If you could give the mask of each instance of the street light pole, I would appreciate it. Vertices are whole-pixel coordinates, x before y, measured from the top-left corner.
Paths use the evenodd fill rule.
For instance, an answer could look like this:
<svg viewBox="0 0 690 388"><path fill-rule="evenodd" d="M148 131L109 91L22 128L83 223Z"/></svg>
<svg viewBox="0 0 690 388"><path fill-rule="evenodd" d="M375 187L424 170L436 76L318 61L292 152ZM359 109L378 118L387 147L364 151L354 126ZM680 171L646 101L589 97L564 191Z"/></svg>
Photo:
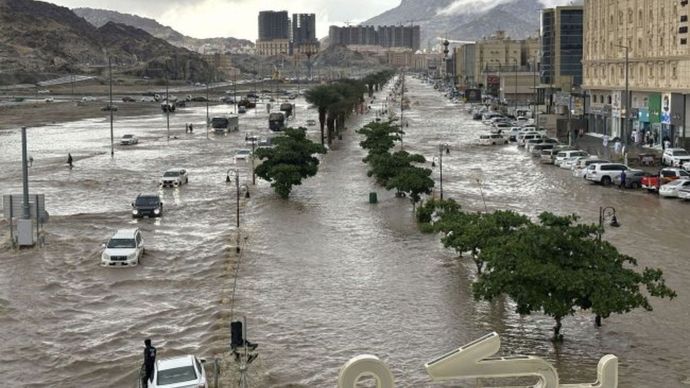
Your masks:
<svg viewBox="0 0 690 388"><path fill-rule="evenodd" d="M167 133L167 140L169 143L170 137L170 129L169 114L171 106L170 104L169 97L169 90L168 69L168 65L166 61L166 67L165 71L166 77L166 107L165 111L166 111Z"/></svg>
<svg viewBox="0 0 690 388"><path fill-rule="evenodd" d="M624 126L622 132L623 142L625 145L629 145L630 135L629 137L630 127L630 107L629 84L629 46L623 45L615 45L617 47L625 49L625 105Z"/></svg>
<svg viewBox="0 0 690 388"><path fill-rule="evenodd" d="M209 127L210 123L209 110L209 82L207 79L206 88L206 116L207 116L206 125L207 131L206 129L207 140L209 137Z"/></svg>
<svg viewBox="0 0 690 388"><path fill-rule="evenodd" d="M518 62L516 58L513 58L513 59L515 63L515 81L514 100L514 106L515 110L514 115L517 116L517 95L518 75Z"/></svg>
<svg viewBox="0 0 690 388"><path fill-rule="evenodd" d="M447 143L441 143L443 144L439 144L439 180L440 200L443 200L443 173L442 168L443 170L442 160L444 148L447 155L448 154L450 153L449 146ZM435 157L432 160L432 167L436 166L435 165L434 161Z"/></svg>
<svg viewBox="0 0 690 388"><path fill-rule="evenodd" d="M616 214L616 209L613 207L599 207L599 220L598 224L599 228L598 233L598 241L601 242L601 237L604 230L604 226L603 225L605 220L609 218L611 219L610 226L619 228L620 224L617 219Z"/></svg>
<svg viewBox="0 0 690 388"><path fill-rule="evenodd" d="M114 142L113 119L113 113L112 90L112 75L111 58L112 57L108 56L109 76L109 100L110 122L111 148L111 158L114 158Z"/></svg>

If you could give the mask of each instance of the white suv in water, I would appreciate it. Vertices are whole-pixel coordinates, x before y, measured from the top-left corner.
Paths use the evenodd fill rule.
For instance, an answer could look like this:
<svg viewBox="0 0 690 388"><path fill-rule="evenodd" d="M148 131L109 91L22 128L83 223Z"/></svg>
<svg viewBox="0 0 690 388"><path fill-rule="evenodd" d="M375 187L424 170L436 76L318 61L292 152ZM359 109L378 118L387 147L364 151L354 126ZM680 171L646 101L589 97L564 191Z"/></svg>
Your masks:
<svg viewBox="0 0 690 388"><path fill-rule="evenodd" d="M160 186L165 187L178 187L183 184L188 183L188 178L187 171L182 168L173 168L165 171L160 181Z"/></svg>
<svg viewBox="0 0 690 388"><path fill-rule="evenodd" d="M108 241L104 246L104 250L101 256L101 266L135 266L139 264L140 260L144 253L144 243L141 231L137 228L133 229L122 229L117 231Z"/></svg>

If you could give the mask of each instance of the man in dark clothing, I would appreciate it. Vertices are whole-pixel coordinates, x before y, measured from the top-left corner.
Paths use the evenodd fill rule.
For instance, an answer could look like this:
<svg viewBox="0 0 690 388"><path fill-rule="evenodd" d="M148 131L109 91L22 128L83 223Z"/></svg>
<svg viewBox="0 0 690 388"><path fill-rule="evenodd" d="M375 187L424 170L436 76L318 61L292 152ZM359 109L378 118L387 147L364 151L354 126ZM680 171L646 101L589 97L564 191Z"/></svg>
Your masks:
<svg viewBox="0 0 690 388"><path fill-rule="evenodd" d="M622 170L620 176L620 183L619 188L626 188L626 174L625 170Z"/></svg>
<svg viewBox="0 0 690 388"><path fill-rule="evenodd" d="M189 127L189 133L192 133L193 131L193 126L190 122Z"/></svg>
<svg viewBox="0 0 690 388"><path fill-rule="evenodd" d="M152 380L157 350L151 344L150 338L145 340L144 358L145 378L146 382L143 387L147 387L148 381Z"/></svg>
<svg viewBox="0 0 690 388"><path fill-rule="evenodd" d="M68 152L67 165L68 163L70 170L73 166L73 159L70 152L69 154Z"/></svg>

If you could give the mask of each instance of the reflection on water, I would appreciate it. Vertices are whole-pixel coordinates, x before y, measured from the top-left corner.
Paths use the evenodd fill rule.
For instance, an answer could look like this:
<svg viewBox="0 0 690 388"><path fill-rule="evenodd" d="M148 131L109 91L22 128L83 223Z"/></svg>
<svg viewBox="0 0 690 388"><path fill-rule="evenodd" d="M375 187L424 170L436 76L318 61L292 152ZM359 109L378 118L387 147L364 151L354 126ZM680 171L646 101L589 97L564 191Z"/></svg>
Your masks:
<svg viewBox="0 0 690 388"><path fill-rule="evenodd" d="M508 208L534 216L543 210L580 214L586 222L596 222L598 206L616 205L622 228L607 231L605 236L646 265L664 268L670 286L680 292L676 301L654 301L654 313L637 312L608 319L600 330L593 327L591 315L583 314L564 320L565 343L555 348L548 340L553 322L544 316L517 317L509 299L490 304L472 301L473 264L455 259L434 237L416 232L410 202L383 191L368 178L357 136L350 130L323 160L320 173L295 188L289 201L281 200L263 180L252 186L250 164L232 164L234 150L244 147L245 132L268 136L266 109L241 116L239 133L207 138L200 123L193 135L184 134L184 122L204 123L205 108L187 108L170 116L174 140L166 141L165 115L116 120L116 139L126 132L138 134L140 145L116 148L115 160L109 156L109 123L101 118L33 129L29 133L29 148L36 161L30 171L32 192L43 192L51 215L45 249L0 253L4 268L0 275L0 339L6 347L0 354L0 374L4 381L32 386L130 386L139 358L143 338L152 337L162 356L189 352L209 357L225 352L229 339L230 306L228 302L234 257L235 187L224 182L227 168L239 168L243 183L250 184L251 199L242 198L241 226L246 240L235 311L247 316L251 340L260 344L259 386L333 387L340 365L359 353L378 354L390 367L402 386L429 386L423 363L495 329L502 337L502 352L535 354L555 362L564 381L594 381L596 364L601 355L612 352L621 358L621 386L677 386L688 377L690 352L682 341L689 312L687 254L690 244L685 236L690 204L662 200L643 193L592 186L570 176L569 172L538 163L514 146L480 147L470 145L485 128L415 79L407 83L413 108L405 114L411 125L406 129L405 150L433 158L440 143L451 143L451 153L444 156L444 196L458 199L466 209L483 210L482 191L489 209ZM136 225L144 232L146 254L140 267L117 270L98 267L99 245L121 226ZM18 130L3 134L0 146L0 177L4 193L20 192ZM159 191L166 213L159 219L132 220L130 204L138 193ZM159 175L173 165L189 169L190 183L178 189L158 190ZM317 112L298 102L297 126L317 117ZM70 171L64 165L67 152L75 156L75 168ZM378 191L380 203L372 206L367 201L369 192ZM231 109L212 106L211 115ZM349 124L354 129L370 116ZM310 134L317 139L317 127L310 127Z"/></svg>

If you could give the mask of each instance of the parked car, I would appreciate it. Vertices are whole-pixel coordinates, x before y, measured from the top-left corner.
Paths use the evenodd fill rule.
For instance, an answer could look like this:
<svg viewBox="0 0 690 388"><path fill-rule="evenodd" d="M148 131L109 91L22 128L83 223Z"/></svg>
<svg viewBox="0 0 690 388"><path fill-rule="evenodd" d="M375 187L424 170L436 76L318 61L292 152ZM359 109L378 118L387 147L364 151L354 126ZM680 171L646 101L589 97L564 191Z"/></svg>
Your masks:
<svg viewBox="0 0 690 388"><path fill-rule="evenodd" d="M556 146L554 144L544 143L540 143L533 146L532 145L530 152L531 156L541 158L543 151L552 149Z"/></svg>
<svg viewBox="0 0 690 388"><path fill-rule="evenodd" d="M185 387L204 388L208 388L206 375L203 365L205 360L201 360L193 355L182 356L157 360L155 364L152 379L149 381L148 388L180 388Z"/></svg>
<svg viewBox="0 0 690 388"><path fill-rule="evenodd" d="M612 183L615 178L620 175L621 171L630 169L626 165L617 163L593 163L588 166L585 179L606 186Z"/></svg>
<svg viewBox="0 0 690 388"><path fill-rule="evenodd" d="M552 149L545 149L541 151L540 158L540 162L542 163L549 164L553 164L556 155L561 151L555 148L550 148Z"/></svg>
<svg viewBox="0 0 690 388"><path fill-rule="evenodd" d="M517 137L519 133L523 130L523 128L518 126L513 126L509 130L505 132L508 137L509 141L513 142L517 141Z"/></svg>
<svg viewBox="0 0 690 388"><path fill-rule="evenodd" d="M247 112L247 109L243 106L238 106L238 112L239 114L243 114Z"/></svg>
<svg viewBox="0 0 690 388"><path fill-rule="evenodd" d="M690 169L690 154L685 149L681 148L666 148L663 153L661 160L662 164L669 166L678 167L686 166Z"/></svg>
<svg viewBox="0 0 690 388"><path fill-rule="evenodd" d="M535 139L542 139L543 137L541 134L528 132L522 136L518 135L517 146L520 147L525 147L527 141Z"/></svg>
<svg viewBox="0 0 690 388"><path fill-rule="evenodd" d="M667 183L663 185L659 188L659 195L663 197L675 197L675 198L679 197L678 190L686 188L690 188L690 179L678 179L671 182Z"/></svg>
<svg viewBox="0 0 690 388"><path fill-rule="evenodd" d="M101 108L101 111L117 111L118 109L119 108L115 105L113 105L107 104Z"/></svg>
<svg viewBox="0 0 690 388"><path fill-rule="evenodd" d="M480 135L480 137L478 143L480 145L503 145L507 143L507 141L502 135L498 134L483 134L485 135Z"/></svg>
<svg viewBox="0 0 690 388"><path fill-rule="evenodd" d="M85 96L81 98L81 102L90 102L95 101L95 98L90 96Z"/></svg>
<svg viewBox="0 0 690 388"><path fill-rule="evenodd" d="M44 99L44 102L49 103L50 103L54 102L54 98L52 97L48 97Z"/></svg>
<svg viewBox="0 0 690 388"><path fill-rule="evenodd" d="M145 251L143 237L141 231L137 228L132 229L122 229L117 231L104 245L104 249L101 255L101 266L134 266L138 265Z"/></svg>
<svg viewBox="0 0 690 388"><path fill-rule="evenodd" d="M234 162L236 163L241 160L242 161L246 161L251 157L252 153L252 151L248 149L240 149L235 153L234 158Z"/></svg>
<svg viewBox="0 0 690 388"><path fill-rule="evenodd" d="M588 159L589 155L585 156L574 156L567 158L562 161L561 162L559 167L563 169L572 170L579 160L584 159Z"/></svg>
<svg viewBox="0 0 690 388"><path fill-rule="evenodd" d="M312 119L310 119L306 121L306 125L309 126L315 126L317 124L316 120Z"/></svg>
<svg viewBox="0 0 690 388"><path fill-rule="evenodd" d="M690 187L685 187L678 189L678 198L684 200L690 200Z"/></svg>
<svg viewBox="0 0 690 388"><path fill-rule="evenodd" d="M641 188L641 181L644 177L649 175L649 173L642 170L635 170L631 169L626 171L625 188L637 189ZM614 178L613 183L617 186L621 186L621 175Z"/></svg>
<svg viewBox="0 0 690 388"><path fill-rule="evenodd" d="M643 178L641 182L641 187L651 192L657 192L659 189L659 187L672 181L680 178L685 179L690 179L690 172L680 168L674 168L668 167L660 170L658 174L648 176Z"/></svg>
<svg viewBox="0 0 690 388"><path fill-rule="evenodd" d="M123 97L122 96L122 101L125 102L135 102L136 100L134 98L127 96Z"/></svg>
<svg viewBox="0 0 690 388"><path fill-rule="evenodd" d="M600 159L593 157L594 158L583 159L579 159L575 165L572 170L575 177L584 178L587 170L587 167L592 164L599 163L610 163L609 160Z"/></svg>
<svg viewBox="0 0 690 388"><path fill-rule="evenodd" d="M565 150L558 153L554 161L554 165L559 166L561 165L561 163L570 158L579 157L587 157L590 155L584 151L580 150Z"/></svg>
<svg viewBox="0 0 690 388"><path fill-rule="evenodd" d="M136 144L138 143L138 139L135 135L131 134L125 134L121 139L120 144L123 145L131 145Z"/></svg>
<svg viewBox="0 0 690 388"><path fill-rule="evenodd" d="M155 194L139 194L135 200L131 205L133 209L132 210L132 218L142 218L146 216L151 217L161 217L163 214L163 203L161 200L159 195Z"/></svg>
<svg viewBox="0 0 690 388"><path fill-rule="evenodd" d="M160 186L165 187L178 187L183 184L188 183L188 175L186 170L182 168L173 168L165 171L160 181Z"/></svg>

